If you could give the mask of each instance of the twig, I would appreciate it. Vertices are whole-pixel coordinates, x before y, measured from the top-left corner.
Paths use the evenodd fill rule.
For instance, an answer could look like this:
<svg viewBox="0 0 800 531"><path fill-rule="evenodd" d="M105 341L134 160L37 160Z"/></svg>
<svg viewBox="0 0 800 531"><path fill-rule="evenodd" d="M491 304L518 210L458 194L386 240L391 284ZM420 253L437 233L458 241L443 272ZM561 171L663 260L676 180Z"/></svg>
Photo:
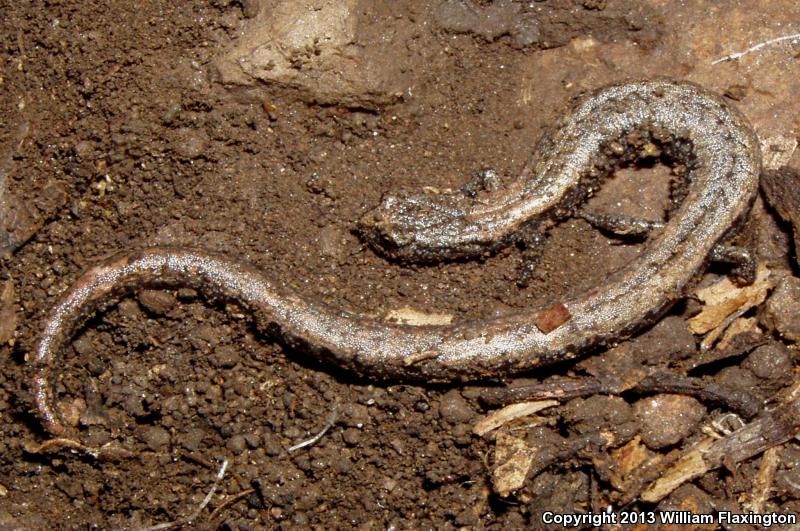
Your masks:
<svg viewBox="0 0 800 531"><path fill-rule="evenodd" d="M287 450L287 453L291 453L302 448L314 444L322 438L325 434L334 424L336 420L337 408L334 406L329 415L325 425L320 432L311 438L294 445Z"/></svg>
<svg viewBox="0 0 800 531"><path fill-rule="evenodd" d="M800 39L800 33L782 36L758 43L743 51L730 54L712 61L711 65L715 65L719 63L738 59L745 55L753 52L770 45L785 41L788 41Z"/></svg>
<svg viewBox="0 0 800 531"><path fill-rule="evenodd" d="M90 447L72 439L64 438L54 438L46 441L39 445L32 442L25 443L24 450L33 454L40 454L52 451L57 451L65 448L82 454L87 455L99 460L111 460L131 458L140 455L120 447L113 442L106 443L100 447Z"/></svg>
<svg viewBox="0 0 800 531"><path fill-rule="evenodd" d="M188 460L200 465L209 469L215 469L214 465L207 459L203 456L197 452L182 452L182 456Z"/></svg>
<svg viewBox="0 0 800 531"><path fill-rule="evenodd" d="M592 377L567 380L563 379L533 385L509 388L489 389L481 393L481 400L489 406L504 405L521 401L564 400L598 394L612 394L617 395L629 391L640 393L669 393L689 395L703 401L723 406L748 419L754 417L761 409L761 403L755 396L743 390L727 385L708 382L701 379L674 374L664 370L654 370L633 381L628 378L620 378L616 381L608 381L604 382Z"/></svg>
<svg viewBox="0 0 800 531"><path fill-rule="evenodd" d="M633 389L639 392L650 392L683 394L695 397L699 400L722 406L740 415L746 419L754 418L762 409L761 401L749 392L729 385L703 381L702 379L673 374L666 371L655 371L637 384Z"/></svg>
<svg viewBox="0 0 800 531"><path fill-rule="evenodd" d="M210 501L225 473L229 464L227 457L223 461L210 490L195 511L188 517L144 528L140 528L135 531L158 531L175 527L186 524L191 524L200 514Z"/></svg>
<svg viewBox="0 0 800 531"><path fill-rule="evenodd" d="M754 483L753 491L751 494L751 500L745 506L747 509L756 513L760 513L764 511L764 504L769 499L773 486L774 478L780 459L780 454L783 446L777 446L768 449L764 452L758 474Z"/></svg>
<svg viewBox="0 0 800 531"><path fill-rule="evenodd" d="M220 512L242 499L243 499L256 492L256 489L250 488L228 498L213 510L209 517L209 521L213 522L216 517Z"/></svg>

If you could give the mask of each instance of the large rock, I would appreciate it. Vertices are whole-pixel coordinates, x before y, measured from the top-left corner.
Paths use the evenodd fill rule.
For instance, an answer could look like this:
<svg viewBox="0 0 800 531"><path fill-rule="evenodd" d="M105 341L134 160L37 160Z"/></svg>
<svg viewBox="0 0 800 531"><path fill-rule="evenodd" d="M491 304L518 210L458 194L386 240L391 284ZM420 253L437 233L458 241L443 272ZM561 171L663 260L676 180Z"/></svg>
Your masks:
<svg viewBox="0 0 800 531"><path fill-rule="evenodd" d="M391 19L393 30L383 39L368 39L374 45L368 47L358 45L359 33L369 32L368 12L359 9L359 0L262 0L255 17L245 22L242 36L216 62L222 82L229 84L253 84L260 80L300 89L311 100L322 103L367 107L376 107L398 99L406 88L402 73L404 59L400 59L396 52L416 26L407 20Z"/></svg>

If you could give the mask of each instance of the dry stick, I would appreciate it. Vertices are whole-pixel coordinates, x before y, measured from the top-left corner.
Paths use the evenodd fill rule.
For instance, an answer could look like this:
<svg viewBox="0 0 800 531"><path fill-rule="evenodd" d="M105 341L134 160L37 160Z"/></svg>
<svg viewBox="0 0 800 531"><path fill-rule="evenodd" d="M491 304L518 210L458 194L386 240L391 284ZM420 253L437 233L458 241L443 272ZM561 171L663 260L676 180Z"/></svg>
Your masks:
<svg viewBox="0 0 800 531"><path fill-rule="evenodd" d="M235 503L242 499L243 499L256 492L256 489L251 488L243 491L226 499L226 500L213 510L209 517L209 521L213 522L220 512Z"/></svg>
<svg viewBox="0 0 800 531"><path fill-rule="evenodd" d="M34 454L38 454L60 450L65 448L82 454L87 455L99 460L117 460L130 458L139 456L141 454L132 452L121 447L112 442L107 443L99 447L90 447L72 439L64 438L54 438L46 441L41 444L30 442L25 443L24 447L25 451Z"/></svg>
<svg viewBox="0 0 800 531"><path fill-rule="evenodd" d="M765 502L769 499L772 489L776 470L779 463L779 459L782 446L776 446L765 451L762 460L758 474L756 478L750 502L746 506L747 509L756 513L763 513Z"/></svg>
<svg viewBox="0 0 800 531"><path fill-rule="evenodd" d="M785 41L796 40L800 39L800 33L774 38L754 45L743 51L730 54L715 60L711 62L711 65L715 65L722 62L731 61L770 45Z"/></svg>
<svg viewBox="0 0 800 531"><path fill-rule="evenodd" d="M701 379L674 374L663 370L654 370L633 385L610 382L603 382L593 377L549 382L521 387L493 389L486 390L481 395L481 400L488 405L502 405L522 401L555 399L562 400L599 394L618 394L630 390L640 393L648 393L653 392L683 394L693 396L700 400L723 406L748 419L753 417L761 410L761 403L756 397L745 391L728 385L706 382Z"/></svg>
<svg viewBox="0 0 800 531"><path fill-rule="evenodd" d="M677 375L664 370L653 372L638 383L633 389L638 392L653 392L683 394L695 397L699 400L722 406L738 414L746 419L754 418L761 410L762 404L760 400L745 390L732 386L703 381L702 379Z"/></svg>

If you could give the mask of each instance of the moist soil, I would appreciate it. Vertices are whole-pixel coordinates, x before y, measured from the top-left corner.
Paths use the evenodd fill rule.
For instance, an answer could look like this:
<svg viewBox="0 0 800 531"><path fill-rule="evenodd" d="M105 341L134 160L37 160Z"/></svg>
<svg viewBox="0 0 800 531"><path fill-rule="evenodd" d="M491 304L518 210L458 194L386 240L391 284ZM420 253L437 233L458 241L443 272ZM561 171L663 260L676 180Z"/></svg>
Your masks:
<svg viewBox="0 0 800 531"><path fill-rule="evenodd" d="M534 74L534 98L520 111L519 75L529 60L588 42L601 47L620 42L651 51L670 39L669 5L632 2L466 2L475 10L528 9L537 29L479 23L440 2L378 2L358 14L369 28L357 45L369 49L399 19L422 27L399 52L414 58L403 67L413 72L413 90L376 98L316 97L313 86L278 82L223 83L215 63L260 5L252 2L64 1L0 3L0 190L4 224L0 368L0 529L85 529L146 528L167 522L202 529L363 529L542 528L541 513L598 511L612 503L635 511L687 506L698 512L742 508L760 468L760 457L706 474L658 503L628 501L598 463L630 441L644 439L653 454L676 455L713 420L714 404L681 403L666 409L689 410L686 432L671 438L636 421L645 409L640 395L575 399L547 411L536 421L511 423L500 431L533 445L548 440L567 441L594 432L612 432L614 442L556 459L502 496L493 483L500 435L475 436L472 426L492 409L479 399L484 390L508 383L495 381L440 386L359 378L284 347L256 329L243 309L189 289L139 292L90 319L63 354L59 391L61 408L85 447L121 446L126 456L99 456L62 445L45 452L37 446L51 438L38 422L31 395L29 358L48 309L81 272L111 254L158 244L198 247L255 265L274 281L341 308L380 319L396 308L451 315L455 320L482 319L523 311L591 288L639 254L644 244L613 238L574 218L550 231L526 286L518 282L529 254L521 243L481 260L413 266L386 261L360 240L354 223L389 191L426 187L459 188L490 168L503 184L519 173L539 138L574 97L605 82L651 72L577 61L568 68L545 61ZM621 170L590 200L588 209L644 217L665 216L674 171L658 165ZM763 341L778 354L753 358L748 349L693 375L736 383L765 400L791 383L795 347L766 328ZM695 356L699 340L686 331L686 321L700 306L689 298L678 304L657 328L617 348L633 348L650 366ZM791 268L789 227L778 223L760 202L740 240L762 242L760 252L782 268ZM762 510L800 511L800 492L789 474L800 457L800 447L793 441L778 449L777 477ZM591 366L568 363L532 373L518 383L591 373ZM702 282L718 281L730 268L714 266ZM776 374L760 367L778 358L788 364ZM214 494L191 523L186 523L213 488ZM300 449L291 448L326 429L321 437ZM680 77L681 68L661 73Z"/></svg>

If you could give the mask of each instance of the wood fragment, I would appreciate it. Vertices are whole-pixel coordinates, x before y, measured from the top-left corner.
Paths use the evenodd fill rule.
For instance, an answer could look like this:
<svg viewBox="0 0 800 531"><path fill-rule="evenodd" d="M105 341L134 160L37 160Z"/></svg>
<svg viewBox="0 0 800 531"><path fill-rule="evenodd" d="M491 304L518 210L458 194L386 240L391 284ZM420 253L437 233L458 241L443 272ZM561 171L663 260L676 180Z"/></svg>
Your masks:
<svg viewBox="0 0 800 531"><path fill-rule="evenodd" d="M664 370L651 370L638 376L638 381L632 382L624 377L603 381L597 378L562 379L526 386L490 389L484 391L481 395L482 402L491 406L511 404L524 401L557 400L563 401L569 399L604 394L618 395L630 390L639 393L667 393L688 395L705 402L728 409L748 419L753 417L761 410L761 403L758 398L742 389L697 378L680 375Z"/></svg>
<svg viewBox="0 0 800 531"><path fill-rule="evenodd" d="M713 349L701 351L691 358L686 360L683 364L686 370L692 370L699 367L719 361L736 357L744 356L750 353L754 349L767 343L768 339L764 334L749 331L739 333L721 341Z"/></svg>
<svg viewBox="0 0 800 531"><path fill-rule="evenodd" d="M515 437L503 431L497 434L495 453L497 465L492 472L493 489L502 497L506 497L512 492L522 487L533 462L536 449L529 446L523 438Z"/></svg>
<svg viewBox="0 0 800 531"><path fill-rule="evenodd" d="M490 414L486 416L474 425L473 432L477 435L482 436L504 425L517 419L530 416L544 409L558 405L560 402L553 400L547 400L543 401L529 401L512 404Z"/></svg>
<svg viewBox="0 0 800 531"><path fill-rule="evenodd" d="M774 481L775 474L779 461L780 455L783 445L770 448L764 452L758 474L754 483L751 494L751 499L744 505L746 509L756 513L760 513L764 512L764 505L770 496Z"/></svg>
<svg viewBox="0 0 800 531"><path fill-rule="evenodd" d="M116 442L110 442L98 447L90 447L72 439L64 438L54 438L39 444L29 441L24 444L24 450L29 453L34 454L41 454L55 452L65 449L79 453L83 455L88 455L101 461L113 461L132 458L142 455L120 447Z"/></svg>
<svg viewBox="0 0 800 531"><path fill-rule="evenodd" d="M564 379L561 378L537 384L523 386L487 389L481 393L481 401L488 406L506 405L525 401L560 400L567 400L573 398L588 396L605 392L605 387L598 379L594 378Z"/></svg>
<svg viewBox="0 0 800 531"><path fill-rule="evenodd" d="M10 279L0 283L0 345L6 344L12 341L15 335L18 324L18 316L14 304L15 295L13 281Z"/></svg>
<svg viewBox="0 0 800 531"><path fill-rule="evenodd" d="M740 287L727 277L713 285L697 290L695 294L705 304L701 312L688 320L689 328L696 335L707 334L703 341L702 347L706 350L716 341L733 321L750 309L759 305L765 300L768 293L774 286L774 281L771 277L769 269L763 264L758 264L755 281L750 285Z"/></svg>

